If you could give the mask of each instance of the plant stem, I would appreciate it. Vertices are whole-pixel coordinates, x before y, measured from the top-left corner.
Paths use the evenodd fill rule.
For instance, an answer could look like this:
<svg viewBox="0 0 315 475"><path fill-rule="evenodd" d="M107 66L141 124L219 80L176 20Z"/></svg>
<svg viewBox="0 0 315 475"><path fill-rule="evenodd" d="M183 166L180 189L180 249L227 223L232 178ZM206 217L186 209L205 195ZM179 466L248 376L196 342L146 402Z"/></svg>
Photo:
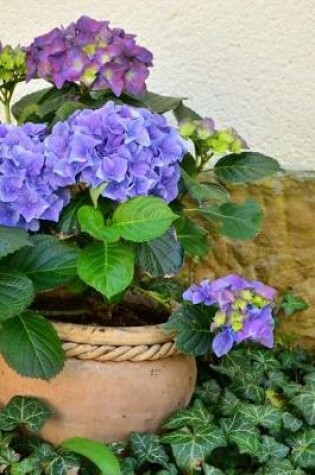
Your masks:
<svg viewBox="0 0 315 475"><path fill-rule="evenodd" d="M11 101L6 100L4 103L5 118L7 123L10 124L12 123L11 109L10 104Z"/></svg>

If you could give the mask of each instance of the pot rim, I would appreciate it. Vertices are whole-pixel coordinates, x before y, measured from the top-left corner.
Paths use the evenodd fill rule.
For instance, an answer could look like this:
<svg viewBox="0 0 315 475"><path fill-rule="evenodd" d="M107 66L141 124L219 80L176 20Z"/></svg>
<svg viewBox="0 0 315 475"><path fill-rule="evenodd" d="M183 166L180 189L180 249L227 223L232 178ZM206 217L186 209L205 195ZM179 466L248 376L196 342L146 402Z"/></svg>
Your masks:
<svg viewBox="0 0 315 475"><path fill-rule="evenodd" d="M163 328L163 324L124 327L104 326L51 321L60 339L64 342L68 342L95 345L128 346L151 345L172 342L177 332L167 330Z"/></svg>

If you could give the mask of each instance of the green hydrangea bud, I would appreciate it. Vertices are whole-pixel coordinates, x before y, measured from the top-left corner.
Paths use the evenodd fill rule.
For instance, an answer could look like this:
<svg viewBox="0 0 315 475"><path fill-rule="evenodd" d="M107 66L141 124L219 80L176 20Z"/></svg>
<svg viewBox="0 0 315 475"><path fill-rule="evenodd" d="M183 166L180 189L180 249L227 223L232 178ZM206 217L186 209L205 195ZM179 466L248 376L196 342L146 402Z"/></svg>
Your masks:
<svg viewBox="0 0 315 475"><path fill-rule="evenodd" d="M4 82L15 81L26 74L25 54L20 47L13 48L12 46L8 45L4 47L0 47L0 81Z"/></svg>
<svg viewBox="0 0 315 475"><path fill-rule="evenodd" d="M229 322L232 328L235 332L240 331L243 327L243 323L244 317L242 313L234 311L232 311L229 316Z"/></svg>
<svg viewBox="0 0 315 475"><path fill-rule="evenodd" d="M192 136L196 130L196 123L192 121L187 121L189 120L185 121L180 124L179 131L182 136L188 138Z"/></svg>

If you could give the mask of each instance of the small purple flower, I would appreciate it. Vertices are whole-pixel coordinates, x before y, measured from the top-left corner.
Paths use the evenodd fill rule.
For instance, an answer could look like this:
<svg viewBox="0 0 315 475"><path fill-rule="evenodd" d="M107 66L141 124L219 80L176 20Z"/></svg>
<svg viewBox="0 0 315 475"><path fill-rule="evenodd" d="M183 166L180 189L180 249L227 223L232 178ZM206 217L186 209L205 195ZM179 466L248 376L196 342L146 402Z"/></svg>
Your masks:
<svg viewBox="0 0 315 475"><path fill-rule="evenodd" d="M233 330L228 327L227 327L218 333L217 333L213 340L212 345L213 350L217 357L220 357L226 354L232 349L235 339Z"/></svg>
<svg viewBox="0 0 315 475"><path fill-rule="evenodd" d="M251 340L259 343L266 347L271 348L273 347L274 341L273 333L274 327L274 323L272 313L272 309L270 305L267 305L261 310L254 309L249 311L247 317L245 318L243 328L239 331L235 333L235 338L237 343L240 343L245 340Z"/></svg>
<svg viewBox="0 0 315 475"><path fill-rule="evenodd" d="M26 54L27 78L29 80L35 77L40 77L53 82L57 88L62 88L66 82L79 82L92 89L111 89L116 96L120 96L123 91L136 95L142 94L146 90L145 82L149 74L149 68L152 64L153 56L148 50L136 44L134 35L125 33L122 29L116 28L110 29L108 21L97 21L83 15L76 23L72 23L66 28L56 28L45 34L36 38L31 45L25 48Z"/></svg>

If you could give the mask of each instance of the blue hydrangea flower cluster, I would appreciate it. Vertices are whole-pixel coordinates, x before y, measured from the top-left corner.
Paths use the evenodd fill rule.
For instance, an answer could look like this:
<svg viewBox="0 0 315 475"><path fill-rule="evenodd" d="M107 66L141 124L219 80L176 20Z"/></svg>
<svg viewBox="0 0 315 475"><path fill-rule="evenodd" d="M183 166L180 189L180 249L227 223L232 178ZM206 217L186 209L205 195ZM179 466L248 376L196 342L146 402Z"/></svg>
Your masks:
<svg viewBox="0 0 315 475"><path fill-rule="evenodd" d="M180 173L179 163L186 151L186 145L176 129L168 124L163 116L151 113L148 109L130 107L126 105L117 105L110 101L101 108L96 110L85 109L75 112L67 121L58 123L54 127L51 133L45 140L45 146L46 166L49 170L50 182L54 189L65 187L78 183L83 183L93 188L103 185L102 195L117 202L121 202L136 196L156 195L169 202L177 198Z"/></svg>
<svg viewBox="0 0 315 475"><path fill-rule="evenodd" d="M273 288L258 281L248 281L237 275L231 274L213 281L204 280L199 284L192 285L183 295L184 300L190 301L194 304L203 304L207 306L216 306L218 310L211 325L210 330L216 333L212 345L214 353L219 357L229 352L235 343L238 344L246 340L258 342L264 346L269 348L273 348L274 340L273 334L274 326L274 322L272 314L272 304L276 297L276 290Z"/></svg>
<svg viewBox="0 0 315 475"><path fill-rule="evenodd" d="M28 123L22 126L0 124L0 225L22 227L35 232L39 227L39 220L50 220L57 221L60 213L69 200L69 192L64 189L55 190L51 185L48 170L45 165L44 146L44 141L47 131L45 126Z"/></svg>
<svg viewBox="0 0 315 475"><path fill-rule="evenodd" d="M149 75L149 68L152 64L153 55L148 50L136 44L135 35L126 33L122 28L109 28L109 21L99 21L83 16L76 22L65 28L56 28L49 32L36 38L31 45L25 48L26 54L27 79L39 77L52 81L59 89L67 82L79 82L92 89L111 89L118 97L124 90L134 95L139 95L145 91L145 81Z"/></svg>

